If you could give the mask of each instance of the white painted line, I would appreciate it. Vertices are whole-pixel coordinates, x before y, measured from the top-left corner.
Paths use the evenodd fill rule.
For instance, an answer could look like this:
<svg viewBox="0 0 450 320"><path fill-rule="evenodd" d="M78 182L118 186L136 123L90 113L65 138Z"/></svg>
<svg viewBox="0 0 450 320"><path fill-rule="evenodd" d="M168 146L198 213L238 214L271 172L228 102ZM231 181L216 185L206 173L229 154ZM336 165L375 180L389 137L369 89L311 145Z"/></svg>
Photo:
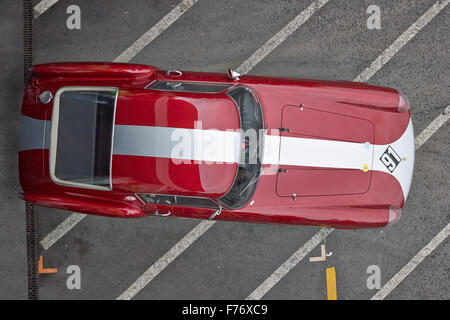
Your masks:
<svg viewBox="0 0 450 320"><path fill-rule="evenodd" d="M263 59L269 54L283 42L302 25L311 18L314 13L327 3L330 1L328 0L315 0L304 10L299 14L289 23L287 25L271 38L236 69L236 71L242 74L246 74L252 69Z"/></svg>
<svg viewBox="0 0 450 320"><path fill-rule="evenodd" d="M117 57L113 62L128 62L146 46L174 22L194 4L199 0L184 0L164 17L154 26ZM74 213L43 239L40 243L46 250L73 228L73 227L85 217L85 215ZM35 8L38 12L42 13L59 0L42 0Z"/></svg>
<svg viewBox="0 0 450 320"><path fill-rule="evenodd" d="M450 222L421 250L393 277L370 299L373 300L382 300L393 290L415 269L428 255L432 253L434 249L448 237L450 233Z"/></svg>
<svg viewBox="0 0 450 320"><path fill-rule="evenodd" d="M412 25L389 46L377 59L372 62L370 66L363 71L354 81L358 81L363 82L367 81L384 65L407 43L424 27L442 10L449 4L450 0L439 0L428 10Z"/></svg>
<svg viewBox="0 0 450 320"><path fill-rule="evenodd" d="M125 291L116 299L118 300L130 300L138 293L163 270L185 250L215 223L212 221L202 221L187 234L174 246L155 263L148 269Z"/></svg>
<svg viewBox="0 0 450 320"><path fill-rule="evenodd" d="M268 278L249 295L245 300L259 300L290 271L301 261L320 243L335 229L330 229L322 228L319 232L315 234L312 238L301 247L289 258Z"/></svg>
<svg viewBox="0 0 450 320"><path fill-rule="evenodd" d="M129 289L120 295L117 299L131 299L161 272L177 257L204 233L208 229L216 222L214 221L203 221L192 230L144 273L138 279ZM316 10L311 11L311 6L316 7L316 2L318 2L317 9L323 6L328 0L317 1L316 0L293 20L298 22L294 24L290 23L280 31L277 35L281 33L282 41L275 41L275 44L265 49L266 55L256 55L257 51L238 69L243 74L249 71L270 52L274 49L305 22L306 22L315 11ZM241 70L247 61L249 66L245 66L246 70ZM201 230L206 229L200 233L197 228ZM276 37L274 36L266 45L273 39Z"/></svg>
<svg viewBox="0 0 450 320"><path fill-rule="evenodd" d="M57 0L43 0L37 4L34 8L34 18L36 19L47 10L56 3L59 1Z"/></svg>
<svg viewBox="0 0 450 320"><path fill-rule="evenodd" d="M450 105L445 108L444 114L441 114L436 118L417 136L415 140L415 148L418 149L450 118Z"/></svg>
<svg viewBox="0 0 450 320"><path fill-rule="evenodd" d="M77 224L87 216L84 214L77 213L73 213L67 218L52 231L40 241L41 246L46 250L48 249L61 238Z"/></svg>
<svg viewBox="0 0 450 320"><path fill-rule="evenodd" d="M128 48L120 55L113 62L128 62L142 50L152 41L171 25L193 5L199 0L183 0L170 12L164 17L155 25L138 39Z"/></svg>

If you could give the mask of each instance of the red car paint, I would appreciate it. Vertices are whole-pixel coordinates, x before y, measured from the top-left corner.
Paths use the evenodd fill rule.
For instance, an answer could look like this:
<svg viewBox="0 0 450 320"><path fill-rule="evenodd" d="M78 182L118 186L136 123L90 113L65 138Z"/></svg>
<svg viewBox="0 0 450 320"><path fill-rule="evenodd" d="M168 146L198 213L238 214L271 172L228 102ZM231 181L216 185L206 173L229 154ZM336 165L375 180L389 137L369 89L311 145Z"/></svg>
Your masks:
<svg viewBox="0 0 450 320"><path fill-rule="evenodd" d="M396 90L347 81L326 81L248 76L240 76L238 80L230 80L226 74L194 72L170 73L151 66L113 63L55 63L34 66L33 73L25 89L21 115L35 119L51 121L52 103L42 104L37 96L44 91L50 91L53 95L63 86L103 86L119 88L114 125L151 126L195 129L195 121L202 121L203 129L235 130L240 128L239 115L233 102L226 94L167 92L144 89L155 80L168 80L215 83L242 84L254 90L261 104L265 125L270 135L272 129L291 128L280 133L282 137L286 137L387 145L399 139L406 131L411 118L409 110ZM49 176L49 150L44 147L19 151L19 173L24 200L45 206L92 214L116 217L140 217L170 211L172 216L208 219L215 210L144 203L135 197L135 193L155 193L206 197L216 200L231 188L237 171L238 163L208 164L175 164L168 158L148 157L113 154L112 159L112 191L96 190L55 184ZM403 207L405 199L400 183L394 176L382 171L316 167L262 164L266 170L259 180L251 200L242 208L234 210L226 208L213 219L250 222L324 226L338 228L382 227L389 223L391 207ZM402 105L399 112L399 100Z"/></svg>

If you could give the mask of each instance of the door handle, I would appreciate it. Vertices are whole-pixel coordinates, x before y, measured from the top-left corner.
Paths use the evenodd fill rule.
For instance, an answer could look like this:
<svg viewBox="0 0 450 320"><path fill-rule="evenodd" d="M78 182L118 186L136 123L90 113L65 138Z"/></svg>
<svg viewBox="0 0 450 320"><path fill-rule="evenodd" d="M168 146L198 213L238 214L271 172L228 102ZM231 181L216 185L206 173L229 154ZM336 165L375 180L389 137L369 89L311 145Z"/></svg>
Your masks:
<svg viewBox="0 0 450 320"><path fill-rule="evenodd" d="M168 216L172 213L169 211L161 213L157 210L155 210L154 213L154 215L164 217Z"/></svg>
<svg viewBox="0 0 450 320"><path fill-rule="evenodd" d="M174 70L170 69L166 71L166 75L169 76L173 76L178 77L182 75L182 72L178 70Z"/></svg>

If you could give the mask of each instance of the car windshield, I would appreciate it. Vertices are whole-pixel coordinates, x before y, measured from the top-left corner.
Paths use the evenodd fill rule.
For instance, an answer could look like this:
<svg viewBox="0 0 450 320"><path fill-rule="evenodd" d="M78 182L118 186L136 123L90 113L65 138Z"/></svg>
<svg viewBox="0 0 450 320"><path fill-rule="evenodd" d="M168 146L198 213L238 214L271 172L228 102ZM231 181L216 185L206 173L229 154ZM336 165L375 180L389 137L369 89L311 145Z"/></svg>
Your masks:
<svg viewBox="0 0 450 320"><path fill-rule="evenodd" d="M248 87L242 86L238 86L226 92L234 101L239 110L241 125L241 149L239 165L235 180L230 190L223 196L219 200L222 204L231 209L236 209L241 208L249 202L256 188L261 170L260 154L262 154L264 121L260 103L254 91Z"/></svg>

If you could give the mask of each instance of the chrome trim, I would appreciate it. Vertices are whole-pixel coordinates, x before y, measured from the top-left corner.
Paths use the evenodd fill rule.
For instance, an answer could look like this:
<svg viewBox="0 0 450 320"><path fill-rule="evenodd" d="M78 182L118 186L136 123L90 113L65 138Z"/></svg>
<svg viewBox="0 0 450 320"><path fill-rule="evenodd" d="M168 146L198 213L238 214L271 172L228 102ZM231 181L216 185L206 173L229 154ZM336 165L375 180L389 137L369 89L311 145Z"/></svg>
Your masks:
<svg viewBox="0 0 450 320"><path fill-rule="evenodd" d="M168 81L168 84L170 87L175 89L175 88L179 87L182 83L183 82L171 81L169 82L171 83L170 85Z"/></svg>
<svg viewBox="0 0 450 320"><path fill-rule="evenodd" d="M153 214L157 216L166 217L170 215L171 213L171 211L167 211L167 213L162 213L160 214L158 210L154 211Z"/></svg>
<svg viewBox="0 0 450 320"><path fill-rule="evenodd" d="M166 71L166 75L169 76L171 76L178 77L182 75L182 72L178 70L170 69Z"/></svg>
<svg viewBox="0 0 450 320"><path fill-rule="evenodd" d="M167 196L180 197L192 198L201 199L206 199L211 201L217 204L217 208L219 208L222 206L214 199L206 197L194 196L181 195L177 194L178 195L173 194L169 194L149 193L134 193L136 196L143 204L147 205L154 205L179 206L181 207L185 205L173 204L174 203L169 204L157 203L153 204L151 203L147 203L142 197L141 199L141 195ZM197 206L194 208L212 209L214 208L210 208L198 207Z"/></svg>
<svg viewBox="0 0 450 320"><path fill-rule="evenodd" d="M155 79L153 80L148 84L144 87L144 89L148 89L148 87L149 87L154 84L154 83L160 81L156 79Z"/></svg>
<svg viewBox="0 0 450 320"><path fill-rule="evenodd" d="M39 100L40 100L42 104L46 104L50 102L52 100L53 96L51 92L47 90L45 91L43 91L39 96Z"/></svg>
<svg viewBox="0 0 450 320"><path fill-rule="evenodd" d="M210 94L215 94L222 93L222 92L230 90L236 86L236 84L224 82L204 82L200 81L182 80L178 81L174 80L159 80L155 79L147 85L144 89L161 91L170 92L199 93ZM151 87L156 83L159 83L157 82L163 82L168 83L170 82L182 84L199 84L207 86L222 85L226 86L228 87L224 87L221 91L214 92L196 91L171 90L156 88Z"/></svg>
<svg viewBox="0 0 450 320"><path fill-rule="evenodd" d="M264 156L264 142L266 133L268 129L265 124L263 108L259 97L254 89L246 85L237 84L228 89L226 93L230 98L233 102L237 109L239 116L241 130L242 128L242 121L239 107L236 102L228 93L232 90L236 89L240 87L244 87L253 93L258 102L261 111L262 123L264 127L264 133L263 137L259 142L261 150L259 155L261 164L260 169L260 176L263 171L262 165ZM219 205L231 210L236 210L241 209L247 206L253 198L256 191L256 188L247 203L240 207L231 208L221 202L221 198L226 196L230 191L233 187L239 172L239 165L238 167L233 182L230 187L225 194L218 198L216 202L220 204Z"/></svg>
<svg viewBox="0 0 450 320"><path fill-rule="evenodd" d="M123 200L126 201L133 201L133 202L137 200L137 199L136 197L131 195L128 195L124 197Z"/></svg>
<svg viewBox="0 0 450 320"><path fill-rule="evenodd" d="M213 220L214 218L215 217L219 215L220 215L220 214L222 211L222 206L220 205L218 209L210 216L209 220Z"/></svg>
<svg viewBox="0 0 450 320"><path fill-rule="evenodd" d="M137 193L134 193L134 194L139 201L145 206L147 203L142 199L141 198Z"/></svg>
<svg viewBox="0 0 450 320"><path fill-rule="evenodd" d="M114 144L114 133L116 109L119 92L119 88L115 87L73 86L68 86L62 87L56 92L54 99L51 121L50 136L49 159L49 174L52 181L56 184L67 186L90 189L110 191L112 190L112 159ZM111 144L110 166L109 175L109 187L88 184L62 180L55 176L56 157L57 147L58 132L59 116L59 103L61 94L68 91L115 91L116 95L115 98L113 116Z"/></svg>

